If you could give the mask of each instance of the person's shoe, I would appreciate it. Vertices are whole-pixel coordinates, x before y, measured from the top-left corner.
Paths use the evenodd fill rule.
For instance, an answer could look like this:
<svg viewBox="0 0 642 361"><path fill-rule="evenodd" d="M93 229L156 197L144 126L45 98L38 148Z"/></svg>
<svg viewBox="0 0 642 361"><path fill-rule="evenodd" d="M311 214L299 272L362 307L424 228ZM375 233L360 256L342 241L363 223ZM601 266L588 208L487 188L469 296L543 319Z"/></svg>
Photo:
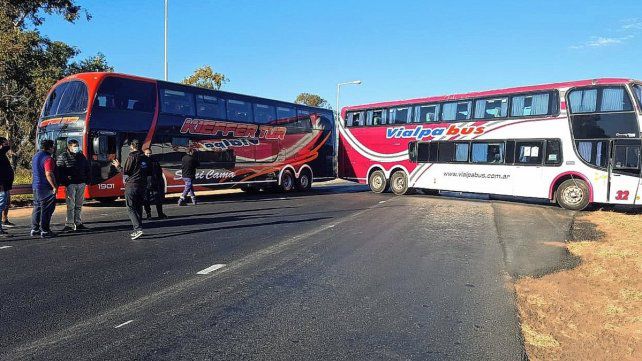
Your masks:
<svg viewBox="0 0 642 361"><path fill-rule="evenodd" d="M30 232L30 236L33 237L39 236L41 232L40 230L31 230Z"/></svg>
<svg viewBox="0 0 642 361"><path fill-rule="evenodd" d="M135 231L130 234L130 236L131 240L135 240L143 236L143 231L139 230L140 231Z"/></svg>
<svg viewBox="0 0 642 361"><path fill-rule="evenodd" d="M74 227L66 225L59 231L63 233L71 232L75 230Z"/></svg>
<svg viewBox="0 0 642 361"><path fill-rule="evenodd" d="M151 213L147 213L146 215L146 219L149 220L153 219L152 218L152 217Z"/></svg>
<svg viewBox="0 0 642 361"><path fill-rule="evenodd" d="M50 231L48 232L42 232L40 233L40 237L44 239L45 238L53 238L57 236L58 235Z"/></svg>
<svg viewBox="0 0 642 361"><path fill-rule="evenodd" d="M2 222L2 226L6 228L14 228L15 226L15 224L7 220L6 220Z"/></svg>
<svg viewBox="0 0 642 361"><path fill-rule="evenodd" d="M179 198L178 202L178 206L185 206L186 204L185 199L183 198Z"/></svg>
<svg viewBox="0 0 642 361"><path fill-rule="evenodd" d="M192 200L192 204L195 206L197 205L197 201L196 197L192 197L191 200Z"/></svg>
<svg viewBox="0 0 642 361"><path fill-rule="evenodd" d="M157 218L157 219L161 220L163 219L167 219L168 217L167 215L163 213L164 214L159 214Z"/></svg>
<svg viewBox="0 0 642 361"><path fill-rule="evenodd" d="M75 226L75 231L87 231L91 229L87 227L83 224L80 224Z"/></svg>

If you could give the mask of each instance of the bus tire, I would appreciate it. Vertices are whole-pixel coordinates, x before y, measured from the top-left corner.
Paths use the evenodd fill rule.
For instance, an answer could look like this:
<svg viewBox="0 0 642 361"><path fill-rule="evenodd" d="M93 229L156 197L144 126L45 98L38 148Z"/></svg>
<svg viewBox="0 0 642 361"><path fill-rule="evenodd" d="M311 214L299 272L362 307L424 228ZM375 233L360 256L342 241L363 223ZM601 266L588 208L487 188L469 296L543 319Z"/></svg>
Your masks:
<svg viewBox="0 0 642 361"><path fill-rule="evenodd" d="M560 184L556 192L556 200L559 206L565 209L579 211L585 209L589 204L589 188L586 182L580 179L568 179Z"/></svg>
<svg viewBox="0 0 642 361"><path fill-rule="evenodd" d="M293 174L290 170L286 169L287 170L284 170L281 176L280 189L280 191L285 192L289 192L295 189L296 182L295 178Z"/></svg>
<svg viewBox="0 0 642 361"><path fill-rule="evenodd" d="M390 187L392 191L395 195L403 195L407 193L409 189L408 184L408 180L405 172L400 170L393 173L390 180Z"/></svg>
<svg viewBox="0 0 642 361"><path fill-rule="evenodd" d="M376 171L372 172L368 180L368 184L372 192L377 193L383 193L386 189L388 185L387 180L383 171L379 170L374 170Z"/></svg>
<svg viewBox="0 0 642 361"><path fill-rule="evenodd" d="M299 177L296 181L296 186L297 190L302 191L306 191L310 190L312 183L312 178L309 170L305 169L304 168L299 176Z"/></svg>

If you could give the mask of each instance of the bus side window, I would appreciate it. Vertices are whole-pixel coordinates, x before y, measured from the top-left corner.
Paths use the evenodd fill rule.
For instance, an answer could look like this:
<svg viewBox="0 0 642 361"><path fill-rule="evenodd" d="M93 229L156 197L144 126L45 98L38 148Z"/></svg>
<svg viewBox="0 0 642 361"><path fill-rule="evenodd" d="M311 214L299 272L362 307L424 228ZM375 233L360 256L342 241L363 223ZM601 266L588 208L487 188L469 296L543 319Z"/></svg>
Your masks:
<svg viewBox="0 0 642 361"><path fill-rule="evenodd" d="M418 143L417 144L417 162L428 162L430 159L431 143L427 142L420 142Z"/></svg>
<svg viewBox="0 0 642 361"><path fill-rule="evenodd" d="M506 142L505 163L507 164L511 164L515 163L515 141L508 141Z"/></svg>
<svg viewBox="0 0 642 361"><path fill-rule="evenodd" d="M551 139L546 141L546 149L545 164L550 165L554 165L561 164L562 158L562 153L560 141L556 139Z"/></svg>
<svg viewBox="0 0 642 361"><path fill-rule="evenodd" d="M516 141L516 158L515 163L524 164L541 164L543 157L542 150L543 146L543 142L539 141L534 141L524 142Z"/></svg>
<svg viewBox="0 0 642 361"><path fill-rule="evenodd" d="M438 161L439 145L440 142L430 142L429 153L429 162L433 163Z"/></svg>

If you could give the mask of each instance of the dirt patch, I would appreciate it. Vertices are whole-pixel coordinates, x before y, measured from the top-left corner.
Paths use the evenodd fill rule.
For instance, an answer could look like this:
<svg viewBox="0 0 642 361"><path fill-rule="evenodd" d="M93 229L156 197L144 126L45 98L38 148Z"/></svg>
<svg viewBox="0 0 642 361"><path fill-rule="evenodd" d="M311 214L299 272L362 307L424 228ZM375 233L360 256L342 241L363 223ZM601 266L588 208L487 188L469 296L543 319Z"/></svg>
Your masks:
<svg viewBox="0 0 642 361"><path fill-rule="evenodd" d="M638 360L642 352L642 215L600 211L582 215L574 223L573 241L566 245L573 255L581 258L581 264L573 269L562 271L539 278L523 278L517 281L515 286L526 349L531 360Z"/></svg>

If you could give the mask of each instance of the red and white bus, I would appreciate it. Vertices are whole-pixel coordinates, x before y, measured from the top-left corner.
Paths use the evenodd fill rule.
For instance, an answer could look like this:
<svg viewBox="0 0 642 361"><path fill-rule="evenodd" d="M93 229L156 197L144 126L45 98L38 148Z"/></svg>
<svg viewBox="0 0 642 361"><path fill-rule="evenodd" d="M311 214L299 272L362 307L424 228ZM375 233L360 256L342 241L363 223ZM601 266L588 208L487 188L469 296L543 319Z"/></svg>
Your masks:
<svg viewBox="0 0 642 361"><path fill-rule="evenodd" d="M642 109L642 82L629 79L603 78L406 100L345 107L341 113L344 121L339 122L339 177L368 184L373 192L382 192L389 189L396 194L403 194L412 188L431 190L478 193L549 199L568 209L580 210L592 203L642 205L642 182L640 164Z"/></svg>
<svg viewBox="0 0 642 361"><path fill-rule="evenodd" d="M84 153L91 162L91 181L86 190L85 197L107 200L123 195L123 177L111 163L113 159L125 160L129 151L129 142L134 138L144 141L143 149L150 147L163 168L167 193L182 191L181 158L188 147L196 147L201 165L195 180L196 190L236 186L248 191L257 191L263 189L308 190L313 182L334 179L334 120L332 111L296 104L115 73L82 73L64 78L54 85L46 100L38 123L37 139L54 139L57 153L64 151L69 138L78 140ZM64 191L61 187L58 197L64 198Z"/></svg>

